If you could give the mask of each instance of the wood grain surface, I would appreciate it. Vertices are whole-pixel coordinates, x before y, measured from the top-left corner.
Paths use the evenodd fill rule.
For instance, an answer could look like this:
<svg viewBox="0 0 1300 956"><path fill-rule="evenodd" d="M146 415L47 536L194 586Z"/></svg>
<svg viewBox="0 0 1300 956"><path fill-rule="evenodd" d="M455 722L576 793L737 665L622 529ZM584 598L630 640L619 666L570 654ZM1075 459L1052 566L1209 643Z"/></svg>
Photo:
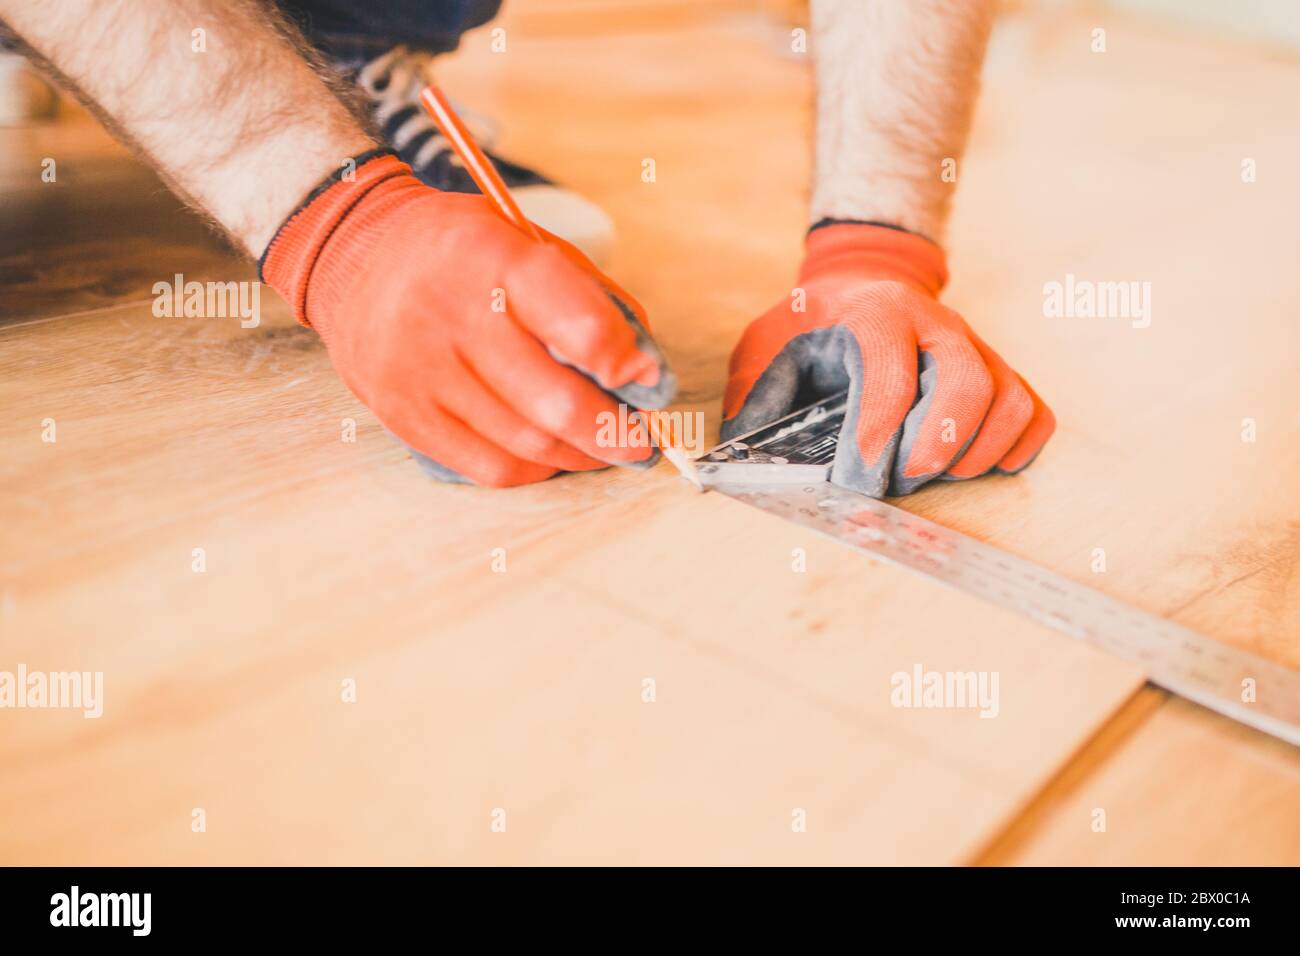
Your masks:
<svg viewBox="0 0 1300 956"><path fill-rule="evenodd" d="M230 319L157 319L148 292L154 281L254 276L83 116L0 135L0 341L0 668L104 671L104 717L52 710L0 710L0 863L545 862L849 863L1300 862L1296 751L1147 689L1139 672L1015 616L870 560L724 498L693 495L668 469L565 477L506 493L431 484L338 381L313 333L295 326L269 289L257 329ZM999 24L950 235L953 284L946 297L1054 404L1062 428L1026 474L926 489L902 505L1180 623L1300 667L1300 424L1294 216L1300 197L1300 139L1283 104L1300 96L1297 63L1129 18L1107 17L1108 53L1088 52L1096 14L1026 13ZM587 29L520 3L508 6L509 54L492 54L481 31L439 73L454 97L502 119L501 148L602 202L620 227L612 274L644 302L683 382L679 408L703 411L714 435L727 353L744 324L789 290L804 229L811 76L772 21L725 6L656 23L638 5L624 26L608 11ZM999 715L892 707L890 675L915 667L999 674ZM1043 285L1066 277L1152 283L1152 323L1044 316ZM50 154L77 176L42 184L39 162ZM1104 835L1088 828L1095 807L1109 809ZM1242 158L1257 160L1258 181L1241 182ZM656 182L641 181L642 159L656 159Z"/></svg>

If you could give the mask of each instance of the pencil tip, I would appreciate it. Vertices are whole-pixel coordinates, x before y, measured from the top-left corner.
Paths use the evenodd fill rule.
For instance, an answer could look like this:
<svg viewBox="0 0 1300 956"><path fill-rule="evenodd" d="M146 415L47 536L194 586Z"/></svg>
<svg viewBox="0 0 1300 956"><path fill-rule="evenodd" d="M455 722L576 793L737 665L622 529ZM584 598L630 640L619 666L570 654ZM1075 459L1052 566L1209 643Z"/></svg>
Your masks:
<svg viewBox="0 0 1300 956"><path fill-rule="evenodd" d="M703 492L704 488L693 462L686 454L684 450L670 445L663 445L660 449L665 458L676 467L682 477L686 478L697 490Z"/></svg>

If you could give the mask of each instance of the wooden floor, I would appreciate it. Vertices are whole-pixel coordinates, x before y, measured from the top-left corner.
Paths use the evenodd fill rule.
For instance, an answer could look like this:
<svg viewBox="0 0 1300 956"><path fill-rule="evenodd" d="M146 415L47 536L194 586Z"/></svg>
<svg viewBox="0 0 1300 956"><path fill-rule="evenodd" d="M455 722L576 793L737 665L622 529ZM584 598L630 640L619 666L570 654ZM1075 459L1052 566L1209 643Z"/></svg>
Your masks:
<svg viewBox="0 0 1300 956"><path fill-rule="evenodd" d="M716 495L694 496L669 470L573 476L505 493L430 484L336 379L320 346L267 290L261 326L151 315L153 282L253 276L86 117L71 112L59 125L0 132L0 669L104 671L104 717L40 710L0 710L0 863L1300 863L1300 752L1145 686L1142 673L1018 617L915 578ZM1225 641L1300 667L1300 332L1294 215L1300 204L1300 61L1111 14L1106 54L1088 52L1097 13L1012 16L998 26L953 225L950 302L1038 386L1062 422L1057 437L1027 474L927 489L903 506ZM553 16L519 1L507 12L508 54L476 33L442 76L457 98L502 120L502 148L599 199L620 227L612 273L645 303L682 380L681 407L703 410L715 435L726 357L743 324L789 290L804 224L811 78L777 26L730 3ZM893 709L888 675L913 668L999 671L1001 714ZM1152 282L1153 323L1043 317L1043 284L1077 278ZM1241 182L1242 159L1256 160L1258 182ZM57 182L40 180L43 158L57 160ZM807 572L792 572L792 549L806 549ZM640 181L645 157L656 159L657 182Z"/></svg>

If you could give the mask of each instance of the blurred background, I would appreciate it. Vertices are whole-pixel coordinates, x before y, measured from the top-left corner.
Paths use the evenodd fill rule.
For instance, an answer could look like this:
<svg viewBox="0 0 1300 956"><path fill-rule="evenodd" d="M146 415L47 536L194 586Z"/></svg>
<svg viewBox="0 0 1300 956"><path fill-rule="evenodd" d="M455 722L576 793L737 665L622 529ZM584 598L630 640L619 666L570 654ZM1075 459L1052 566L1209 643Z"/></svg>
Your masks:
<svg viewBox="0 0 1300 956"><path fill-rule="evenodd" d="M640 16L662 28L672 21L695 20L727 14L761 14L780 25L806 24L808 0L507 0L505 13L526 28L599 30L603 22L624 28ZM1220 31L1226 35L1262 41L1300 52L1300 5L1290 0L1235 0L1229 3L1218 0L1000 0L1004 12L1018 12L1030 7L1122 10L1168 22L1172 26ZM16 54L0 52L0 124L11 125L48 119L58 108L57 93Z"/></svg>

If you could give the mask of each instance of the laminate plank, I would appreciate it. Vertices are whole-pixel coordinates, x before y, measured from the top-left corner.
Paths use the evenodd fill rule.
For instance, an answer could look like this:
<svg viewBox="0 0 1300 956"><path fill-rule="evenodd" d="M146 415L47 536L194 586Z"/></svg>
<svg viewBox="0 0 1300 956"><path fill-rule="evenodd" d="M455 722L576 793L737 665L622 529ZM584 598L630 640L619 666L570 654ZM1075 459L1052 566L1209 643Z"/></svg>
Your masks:
<svg viewBox="0 0 1300 956"><path fill-rule="evenodd" d="M668 471L573 476L505 493L430 484L330 374L322 350L277 307L256 331L229 320L157 320L141 305L75 318L3 331L4 445L15 450L0 479L9 514L2 533L6 658L43 672L76 668L105 674L104 716L90 721L67 711L8 711L0 755L10 769L0 784L0 858L10 862L666 861L953 861L983 841L1141 682L1139 673L1000 610L943 590L716 495L696 496ZM916 667L999 672L998 713L894 708L890 677ZM494 807L506 808L512 839L496 840L488 824ZM46 414L58 422L58 442L43 445L36 424ZM209 813L208 840L188 831L193 807ZM342 442L342 419L356 416L357 442ZM342 680L356 680L357 703L341 700ZM807 834L790 830L797 809L809 814ZM655 682L655 702L642 702L647 677ZM194 548L202 548L206 570L194 572Z"/></svg>
<svg viewBox="0 0 1300 956"><path fill-rule="evenodd" d="M97 310L132 301L152 300L155 282L172 282L178 272L188 280L248 281L255 278L255 268L233 252L230 246L168 190L161 180L116 143L83 110L66 105L56 123L0 129L0 303L0 326L63 314Z"/></svg>
<svg viewBox="0 0 1300 956"><path fill-rule="evenodd" d="M1234 723L1180 700L1149 689L1113 722L1117 727L1106 731L997 839L974 859L986 865L1050 865L1295 866L1300 860L1300 758L1295 748L1276 741L1263 741Z"/></svg>

